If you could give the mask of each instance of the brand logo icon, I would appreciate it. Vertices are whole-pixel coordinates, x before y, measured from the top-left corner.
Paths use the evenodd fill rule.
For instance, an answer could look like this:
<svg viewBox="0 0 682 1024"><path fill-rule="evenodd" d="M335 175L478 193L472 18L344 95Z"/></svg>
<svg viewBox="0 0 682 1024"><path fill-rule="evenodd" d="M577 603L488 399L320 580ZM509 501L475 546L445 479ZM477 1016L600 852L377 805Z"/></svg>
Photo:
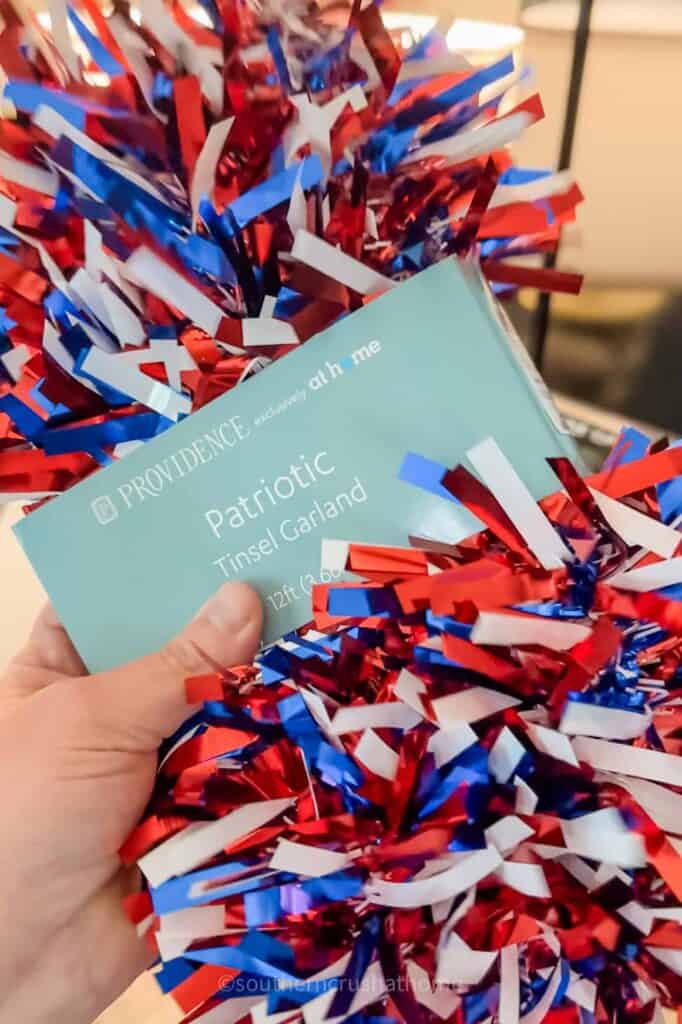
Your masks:
<svg viewBox="0 0 682 1024"><path fill-rule="evenodd" d="M92 511L97 521L100 525L105 526L117 519L119 514L118 510L110 496L101 496L92 501L91 506Z"/></svg>

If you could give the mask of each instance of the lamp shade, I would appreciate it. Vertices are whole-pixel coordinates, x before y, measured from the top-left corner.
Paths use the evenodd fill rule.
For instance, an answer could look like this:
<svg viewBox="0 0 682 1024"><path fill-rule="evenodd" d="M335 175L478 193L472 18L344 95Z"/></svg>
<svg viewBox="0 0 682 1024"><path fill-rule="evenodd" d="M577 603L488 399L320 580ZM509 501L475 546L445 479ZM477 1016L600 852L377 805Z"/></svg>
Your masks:
<svg viewBox="0 0 682 1024"><path fill-rule="evenodd" d="M679 128L680 57L682 40L682 4L677 0L618 0L595 0L572 165L587 200L580 210L578 229L566 233L561 260L583 269L590 283L677 285L682 281L682 261L680 257L679 168L682 161L682 134ZM532 166L547 166L548 155L559 152L579 3L575 0L553 0L526 9L522 16L525 59L534 67L548 117L524 135L515 149L519 163Z"/></svg>

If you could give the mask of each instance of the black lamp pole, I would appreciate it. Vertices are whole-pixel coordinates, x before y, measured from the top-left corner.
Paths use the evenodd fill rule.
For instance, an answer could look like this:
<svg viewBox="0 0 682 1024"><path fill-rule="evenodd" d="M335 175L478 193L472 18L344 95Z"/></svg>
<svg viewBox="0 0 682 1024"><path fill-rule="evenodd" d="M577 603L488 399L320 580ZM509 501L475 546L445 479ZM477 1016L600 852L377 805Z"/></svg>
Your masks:
<svg viewBox="0 0 682 1024"><path fill-rule="evenodd" d="M559 158L558 169L563 170L569 168L571 163L588 45L590 34L590 26L594 0L579 0L579 14L574 40L572 64ZM544 363L551 310L551 293L540 293L534 317L533 330L534 344L533 351L537 367L542 372ZM557 261L557 251L547 254L544 262L546 267L553 269Z"/></svg>

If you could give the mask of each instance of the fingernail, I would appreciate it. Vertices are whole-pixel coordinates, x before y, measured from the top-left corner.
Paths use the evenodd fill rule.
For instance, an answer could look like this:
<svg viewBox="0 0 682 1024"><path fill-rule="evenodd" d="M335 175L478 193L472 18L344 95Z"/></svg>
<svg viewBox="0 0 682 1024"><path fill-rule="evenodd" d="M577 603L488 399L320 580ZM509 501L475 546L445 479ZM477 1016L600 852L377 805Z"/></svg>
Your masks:
<svg viewBox="0 0 682 1024"><path fill-rule="evenodd" d="M259 618L260 612L259 599L251 587L244 583L238 582L231 582L223 585L206 603L200 610L197 617L212 624L216 628L233 633L238 633L250 626Z"/></svg>

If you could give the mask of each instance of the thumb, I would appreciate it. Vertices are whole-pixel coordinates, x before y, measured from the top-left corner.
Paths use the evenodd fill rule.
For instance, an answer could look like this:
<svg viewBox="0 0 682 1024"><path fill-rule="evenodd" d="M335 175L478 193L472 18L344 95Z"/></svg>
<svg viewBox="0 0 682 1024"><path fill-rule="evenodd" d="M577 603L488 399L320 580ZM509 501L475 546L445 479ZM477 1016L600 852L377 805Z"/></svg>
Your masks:
<svg viewBox="0 0 682 1024"><path fill-rule="evenodd" d="M190 677L248 663L253 659L260 641L262 625L262 607L256 592L245 583L233 582L224 585L202 608L186 628L158 652L122 667L83 681L89 700L95 704L97 720L106 730L110 745L134 742L154 750L163 738L173 733L190 713L185 694L185 680Z"/></svg>

